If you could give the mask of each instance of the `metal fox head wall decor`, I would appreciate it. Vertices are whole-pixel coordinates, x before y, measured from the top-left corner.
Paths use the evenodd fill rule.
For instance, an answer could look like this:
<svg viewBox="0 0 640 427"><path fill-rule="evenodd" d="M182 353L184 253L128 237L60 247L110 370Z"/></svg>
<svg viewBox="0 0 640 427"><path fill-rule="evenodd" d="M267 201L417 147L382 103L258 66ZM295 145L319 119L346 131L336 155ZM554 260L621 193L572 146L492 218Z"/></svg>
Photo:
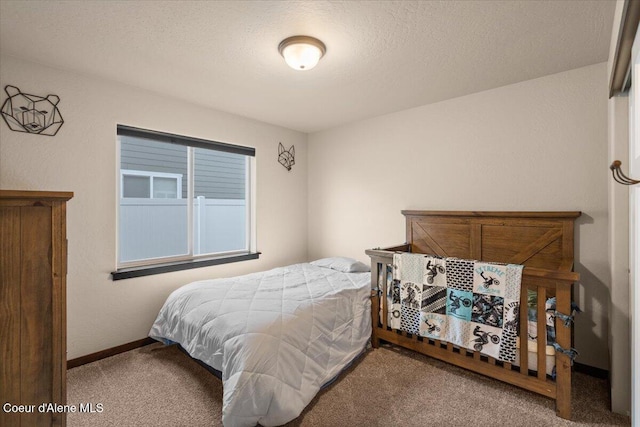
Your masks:
<svg viewBox="0 0 640 427"><path fill-rule="evenodd" d="M278 153L278 159L279 163L283 165L289 172L295 163L295 147L292 145L289 150L285 150L284 146L279 142Z"/></svg>

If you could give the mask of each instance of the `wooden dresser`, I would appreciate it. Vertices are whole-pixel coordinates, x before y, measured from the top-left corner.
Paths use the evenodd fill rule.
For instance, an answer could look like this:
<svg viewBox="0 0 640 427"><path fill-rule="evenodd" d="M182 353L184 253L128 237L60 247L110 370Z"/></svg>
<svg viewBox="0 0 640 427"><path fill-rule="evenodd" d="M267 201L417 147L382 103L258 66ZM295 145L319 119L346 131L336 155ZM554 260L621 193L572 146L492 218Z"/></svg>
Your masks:
<svg viewBox="0 0 640 427"><path fill-rule="evenodd" d="M74 194L69 192L48 192L0 190L0 406L0 426L64 426L67 422L65 413L40 412L38 407L43 403L66 404L66 273L67 251L66 228L66 203ZM22 414L18 405L27 405L22 408Z"/></svg>

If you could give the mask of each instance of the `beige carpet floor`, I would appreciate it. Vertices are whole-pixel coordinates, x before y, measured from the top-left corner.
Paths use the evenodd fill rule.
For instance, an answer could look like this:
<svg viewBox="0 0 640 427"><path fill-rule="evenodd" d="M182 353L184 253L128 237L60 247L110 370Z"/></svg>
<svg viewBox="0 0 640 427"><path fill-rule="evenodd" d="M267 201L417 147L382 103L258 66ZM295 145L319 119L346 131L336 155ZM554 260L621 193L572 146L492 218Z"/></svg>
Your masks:
<svg viewBox="0 0 640 427"><path fill-rule="evenodd" d="M297 419L289 423L287 427L378 426L617 426L631 425L629 418L611 413L608 409L607 381L576 373L573 379L573 422L555 417L553 401L537 395L406 350L392 347L383 347L368 352L326 389L321 391ZM221 426L222 382L176 348L154 344L76 368L68 370L68 404L102 403L102 413L74 413L68 415L68 427L137 426Z"/></svg>

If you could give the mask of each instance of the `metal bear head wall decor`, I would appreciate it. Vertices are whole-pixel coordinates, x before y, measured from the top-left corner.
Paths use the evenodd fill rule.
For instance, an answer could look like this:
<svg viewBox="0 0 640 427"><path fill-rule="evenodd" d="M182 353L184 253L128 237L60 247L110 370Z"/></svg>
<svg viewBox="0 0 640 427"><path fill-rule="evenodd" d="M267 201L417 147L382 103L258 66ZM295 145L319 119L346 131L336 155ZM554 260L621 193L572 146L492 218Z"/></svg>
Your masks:
<svg viewBox="0 0 640 427"><path fill-rule="evenodd" d="M279 163L283 165L289 172L295 163L295 147L292 145L289 150L285 150L284 146L279 142L278 153L278 159Z"/></svg>
<svg viewBox="0 0 640 427"><path fill-rule="evenodd" d="M57 106L60 100L58 96L54 95L48 95L45 97L23 93L16 86L6 85L5 91L9 97L5 101L0 111L5 122L11 130L21 132L51 136L56 134L64 122Z"/></svg>

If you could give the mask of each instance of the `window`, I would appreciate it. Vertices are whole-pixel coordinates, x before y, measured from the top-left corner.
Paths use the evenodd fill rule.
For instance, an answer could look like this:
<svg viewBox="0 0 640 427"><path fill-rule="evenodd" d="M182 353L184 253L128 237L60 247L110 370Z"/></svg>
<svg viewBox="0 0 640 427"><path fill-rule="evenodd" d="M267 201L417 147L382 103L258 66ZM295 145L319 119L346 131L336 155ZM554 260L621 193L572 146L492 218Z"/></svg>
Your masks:
<svg viewBox="0 0 640 427"><path fill-rule="evenodd" d="M182 186L182 174L153 172L136 170L121 170L121 197L126 198L182 198L181 190Z"/></svg>
<svg viewBox="0 0 640 427"><path fill-rule="evenodd" d="M119 168L118 227L118 271L113 273L113 278L130 277L174 270L166 266L178 265L177 269L233 261L235 256L244 259L257 258L252 239L252 225L251 174L255 150L251 148L122 126L117 126L120 156ZM162 264L162 271L149 268Z"/></svg>

